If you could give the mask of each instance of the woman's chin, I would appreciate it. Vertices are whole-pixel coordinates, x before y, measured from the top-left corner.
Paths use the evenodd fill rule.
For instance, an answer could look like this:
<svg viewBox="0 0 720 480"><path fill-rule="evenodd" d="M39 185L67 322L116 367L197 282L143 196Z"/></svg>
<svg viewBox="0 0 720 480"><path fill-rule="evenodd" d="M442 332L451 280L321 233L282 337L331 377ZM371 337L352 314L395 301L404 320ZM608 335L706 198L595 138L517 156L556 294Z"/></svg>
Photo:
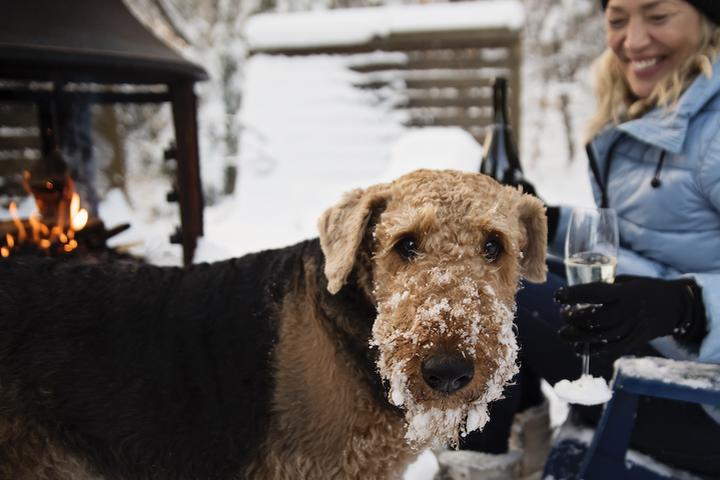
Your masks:
<svg viewBox="0 0 720 480"><path fill-rule="evenodd" d="M645 98L649 96L657 85L668 73L665 68L655 68L651 71L643 72L632 72L626 73L626 79L631 90L634 95L639 98ZM658 65L658 67L663 67L663 65Z"/></svg>

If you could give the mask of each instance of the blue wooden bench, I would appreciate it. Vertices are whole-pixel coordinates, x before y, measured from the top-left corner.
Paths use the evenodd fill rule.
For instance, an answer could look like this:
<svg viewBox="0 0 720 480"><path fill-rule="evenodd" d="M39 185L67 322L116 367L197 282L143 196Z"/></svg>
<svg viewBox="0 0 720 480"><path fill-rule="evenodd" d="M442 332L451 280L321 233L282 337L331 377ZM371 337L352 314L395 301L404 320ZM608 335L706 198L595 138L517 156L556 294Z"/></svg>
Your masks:
<svg viewBox="0 0 720 480"><path fill-rule="evenodd" d="M640 396L650 396L709 405L720 405L720 365L671 360L663 358L647 357L636 358L624 357L615 362L615 376L613 380L613 397L606 405L597 428L593 431L589 429L580 429L567 424L562 427L547 460L542 478L551 478L555 480L571 479L600 480L658 480L677 479L682 480L698 478L690 472L681 471L669 467L628 449L638 402Z"/></svg>

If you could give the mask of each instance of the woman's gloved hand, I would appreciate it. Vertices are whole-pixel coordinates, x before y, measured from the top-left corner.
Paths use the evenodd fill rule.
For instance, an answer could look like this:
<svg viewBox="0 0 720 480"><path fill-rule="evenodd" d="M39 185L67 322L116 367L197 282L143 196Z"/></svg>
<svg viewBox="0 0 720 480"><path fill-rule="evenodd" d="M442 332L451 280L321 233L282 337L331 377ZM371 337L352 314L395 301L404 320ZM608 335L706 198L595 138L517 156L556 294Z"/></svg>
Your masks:
<svg viewBox="0 0 720 480"><path fill-rule="evenodd" d="M670 335L683 342L699 342L706 333L706 321L701 290L692 279L665 280L646 277L620 275L613 284L599 282L576 285L559 289L554 296L557 302L566 305L560 311L568 323L558 331L561 339L575 344L580 352L586 342L590 345L591 354L605 353L622 354L655 338Z"/></svg>

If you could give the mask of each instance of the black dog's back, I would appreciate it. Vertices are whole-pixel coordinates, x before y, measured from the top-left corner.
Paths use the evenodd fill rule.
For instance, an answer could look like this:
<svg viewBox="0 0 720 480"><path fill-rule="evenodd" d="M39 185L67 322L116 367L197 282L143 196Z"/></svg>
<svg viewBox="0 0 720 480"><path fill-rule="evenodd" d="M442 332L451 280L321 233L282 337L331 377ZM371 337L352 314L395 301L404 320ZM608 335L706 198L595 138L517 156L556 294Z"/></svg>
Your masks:
<svg viewBox="0 0 720 480"><path fill-rule="evenodd" d="M25 258L0 263L0 385L13 387L0 390L0 423L14 416L28 418L41 425L55 442L87 459L104 473L116 473L132 478L226 478L234 475L254 455L267 429L272 390L272 351L277 335L275 306L299 266L303 249L320 249L314 241L285 249L263 252L224 262L182 269L130 264L91 266Z"/></svg>

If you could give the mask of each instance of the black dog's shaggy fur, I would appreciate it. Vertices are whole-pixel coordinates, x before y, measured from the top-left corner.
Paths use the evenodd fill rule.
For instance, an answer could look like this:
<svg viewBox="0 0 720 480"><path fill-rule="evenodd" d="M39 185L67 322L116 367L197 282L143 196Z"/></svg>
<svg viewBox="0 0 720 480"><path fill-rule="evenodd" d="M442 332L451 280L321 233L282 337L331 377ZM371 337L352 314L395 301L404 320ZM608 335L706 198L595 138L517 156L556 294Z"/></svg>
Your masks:
<svg viewBox="0 0 720 480"><path fill-rule="evenodd" d="M273 352L280 320L278 310L282 298L293 285L302 282L306 264L315 265L319 284L317 304L335 320L326 326L341 348L347 351L381 403L387 405L384 391L374 366L374 355L367 343L376 309L358 289L346 288L334 297L327 293L322 268L323 258L317 239L279 250L268 251L218 263L193 266L187 269L128 264L92 266L26 258L0 262L0 422L24 417L41 426L56 444L89 463L95 473L112 478L155 479L234 479L255 456L268 428L273 388ZM0 470L8 455L8 445L0 445Z"/></svg>

